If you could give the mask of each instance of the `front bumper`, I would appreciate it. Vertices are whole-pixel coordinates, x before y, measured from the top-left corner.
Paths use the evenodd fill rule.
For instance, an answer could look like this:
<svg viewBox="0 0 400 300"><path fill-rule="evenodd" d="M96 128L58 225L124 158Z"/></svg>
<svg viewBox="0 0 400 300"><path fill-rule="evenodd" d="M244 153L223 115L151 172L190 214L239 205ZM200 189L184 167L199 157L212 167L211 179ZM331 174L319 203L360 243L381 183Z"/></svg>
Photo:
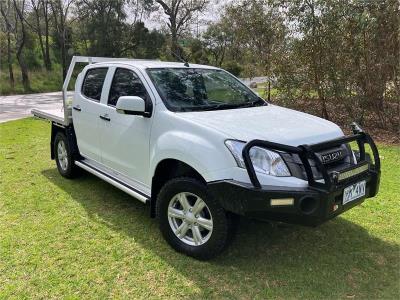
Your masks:
<svg viewBox="0 0 400 300"><path fill-rule="evenodd" d="M219 201L226 210L237 214L256 219L280 221L282 222L312 226L317 226L357 205L361 204L365 199L375 196L378 190L379 184L379 174L370 171L370 173L360 176L354 178L345 184L339 186L334 190L330 192L311 188L291 188L272 186L264 186L260 189L255 187L250 184L228 180L212 182L208 184L210 191ZM366 196L342 205L343 191L346 187L366 179ZM271 206L271 199L289 199L293 198L293 205L275 206ZM304 205L307 201L312 204Z"/></svg>
<svg viewBox="0 0 400 300"><path fill-rule="evenodd" d="M370 136L360 130L355 132L353 136L341 138L318 144L295 147L257 140L249 142L243 150L243 156L246 164L246 168L252 183L244 183L231 180L216 181L208 183L209 190L227 211L253 218L271 220L313 226L318 225L332 218L361 203L367 198L375 197L379 189L380 177L380 163L379 156L376 146ZM262 185L258 180L249 156L250 149L255 146L274 150L295 153L301 157L307 172L308 188L298 188ZM354 141L357 142L360 152L360 156L357 164L341 173L335 172L329 173L315 152L319 150ZM345 188L364 180L366 181L365 196L343 204L343 194ZM323 181L316 181L310 169L309 160L314 160L323 176ZM368 143L373 153L374 163L368 161L364 145ZM272 202L279 200L290 201L284 205L272 205Z"/></svg>

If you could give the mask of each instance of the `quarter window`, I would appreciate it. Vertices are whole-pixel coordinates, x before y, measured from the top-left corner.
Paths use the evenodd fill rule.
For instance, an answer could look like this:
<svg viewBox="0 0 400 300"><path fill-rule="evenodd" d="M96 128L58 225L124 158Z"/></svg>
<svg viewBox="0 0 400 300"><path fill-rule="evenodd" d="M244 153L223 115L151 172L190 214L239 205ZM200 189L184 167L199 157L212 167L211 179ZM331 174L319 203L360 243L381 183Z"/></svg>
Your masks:
<svg viewBox="0 0 400 300"><path fill-rule="evenodd" d="M115 72L114 76L110 90L108 102L108 105L115 106L120 96L136 96L140 97L145 100L146 104L150 102L149 96L146 90L139 77L133 71L126 69L118 68Z"/></svg>
<svg viewBox="0 0 400 300"><path fill-rule="evenodd" d="M100 101L102 90L103 85L107 72L108 68L95 68L93 69L89 69L86 74L83 84L82 89L82 94L88 98L89 98L96 101Z"/></svg>

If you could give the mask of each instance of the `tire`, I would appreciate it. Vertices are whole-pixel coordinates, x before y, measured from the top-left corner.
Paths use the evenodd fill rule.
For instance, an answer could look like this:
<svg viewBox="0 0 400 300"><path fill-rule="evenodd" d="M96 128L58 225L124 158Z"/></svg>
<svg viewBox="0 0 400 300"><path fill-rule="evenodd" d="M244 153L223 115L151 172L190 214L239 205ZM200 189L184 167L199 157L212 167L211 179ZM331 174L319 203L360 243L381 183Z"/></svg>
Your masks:
<svg viewBox="0 0 400 300"><path fill-rule="evenodd" d="M157 197L157 216L159 220L160 231L167 242L177 251L200 260L205 260L213 258L222 252L232 239L235 227L234 218L230 216L212 196L207 189L206 185L198 180L187 177L181 177L169 180L162 188ZM184 207L181 202L185 197L189 206ZM204 202L205 206L201 211L198 209L204 205L198 199ZM200 203L197 207L194 203ZM170 208L173 213L171 217ZM187 233L182 237L183 232ZM176 235L181 234L181 238Z"/></svg>
<svg viewBox="0 0 400 300"><path fill-rule="evenodd" d="M54 153L58 171L63 177L71 179L77 176L79 171L77 167L74 163L72 152L68 140L63 132L57 132L54 141Z"/></svg>

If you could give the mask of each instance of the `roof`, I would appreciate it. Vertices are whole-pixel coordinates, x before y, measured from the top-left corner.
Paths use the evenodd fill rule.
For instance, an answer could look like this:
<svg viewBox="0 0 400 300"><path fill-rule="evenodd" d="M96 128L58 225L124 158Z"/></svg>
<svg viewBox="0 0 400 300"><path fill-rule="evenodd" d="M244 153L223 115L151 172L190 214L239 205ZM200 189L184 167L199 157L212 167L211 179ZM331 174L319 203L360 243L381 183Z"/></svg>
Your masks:
<svg viewBox="0 0 400 300"><path fill-rule="evenodd" d="M141 69L154 68L185 68L184 63L182 62L169 62L154 60L137 60L131 59L133 60L126 59L128 60L117 60L103 61L95 64L108 64L106 65L114 64L118 64L131 65ZM193 68L214 69L219 69L217 68L212 66L196 64L193 64L189 62L189 68Z"/></svg>

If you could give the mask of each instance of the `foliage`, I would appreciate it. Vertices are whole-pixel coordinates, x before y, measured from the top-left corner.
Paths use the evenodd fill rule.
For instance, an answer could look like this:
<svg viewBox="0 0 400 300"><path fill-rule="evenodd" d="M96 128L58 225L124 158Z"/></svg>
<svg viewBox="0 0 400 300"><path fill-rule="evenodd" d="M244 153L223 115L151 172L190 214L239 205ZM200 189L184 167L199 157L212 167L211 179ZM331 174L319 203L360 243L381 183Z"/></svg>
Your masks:
<svg viewBox="0 0 400 300"><path fill-rule="evenodd" d="M229 49L232 45L234 39L234 35L229 25L225 22L221 21L221 22L209 25L203 36L204 43L205 47L209 54L212 58L213 65L220 67L225 60L225 56Z"/></svg>
<svg viewBox="0 0 400 300"><path fill-rule="evenodd" d="M128 27L125 21L127 16L124 10L124 6L125 0L103 1L95 1L77 0L75 13L80 21L77 29L79 40L84 42L88 55L92 56L121 57L121 52L124 48L125 38L124 33L127 31Z"/></svg>
<svg viewBox="0 0 400 300"><path fill-rule="evenodd" d="M224 62L223 68L227 70L229 72L236 76L239 76L241 74L243 69L237 62L233 61L229 61L225 63Z"/></svg>
<svg viewBox="0 0 400 300"><path fill-rule="evenodd" d="M137 22L129 27L126 33L126 39L125 37L126 44L122 51L122 56L126 56L130 57L139 58L152 59L160 57L162 51L162 47L165 42L165 36L157 30L148 31L150 30L144 26L146 25L142 22Z"/></svg>
<svg viewBox="0 0 400 300"><path fill-rule="evenodd" d="M204 45L201 40L197 39L193 39L190 41L189 48L189 53L190 51L189 57L189 61L200 64L209 64L209 61Z"/></svg>
<svg viewBox="0 0 400 300"><path fill-rule="evenodd" d="M178 43L178 38L186 31L188 26L192 20L195 13L204 11L204 10L209 2L209 0L154 0L160 7L168 18L167 25L170 33L171 51L171 56L180 59L184 58L183 50Z"/></svg>
<svg viewBox="0 0 400 300"><path fill-rule="evenodd" d="M8 82L8 74L4 72L0 72L0 95L8 95L17 94L34 93L53 92L60 91L60 86L61 88L63 82L62 77L61 69L60 65L54 65L51 71L42 70L42 69L33 70L29 73L31 89L28 91L24 90L20 76L21 76L19 70L16 68L14 68L15 78L16 81L13 89Z"/></svg>
<svg viewBox="0 0 400 300"><path fill-rule="evenodd" d="M277 64L278 69L275 74L278 78L278 86L281 92L281 97L295 101L299 99L290 96L300 91L300 98L313 98L320 108L320 114L326 118L333 112L327 110L327 103L339 103L344 106L348 114L363 125L366 114L375 113L377 125L382 128L399 129L399 120L398 116L400 107L400 79L399 75L400 65L400 14L398 1L389 0L381 1L353 1L349 3L341 1L299 1L288 1L288 19L296 25L288 51L282 57L282 62ZM299 37L294 36L300 33Z"/></svg>

